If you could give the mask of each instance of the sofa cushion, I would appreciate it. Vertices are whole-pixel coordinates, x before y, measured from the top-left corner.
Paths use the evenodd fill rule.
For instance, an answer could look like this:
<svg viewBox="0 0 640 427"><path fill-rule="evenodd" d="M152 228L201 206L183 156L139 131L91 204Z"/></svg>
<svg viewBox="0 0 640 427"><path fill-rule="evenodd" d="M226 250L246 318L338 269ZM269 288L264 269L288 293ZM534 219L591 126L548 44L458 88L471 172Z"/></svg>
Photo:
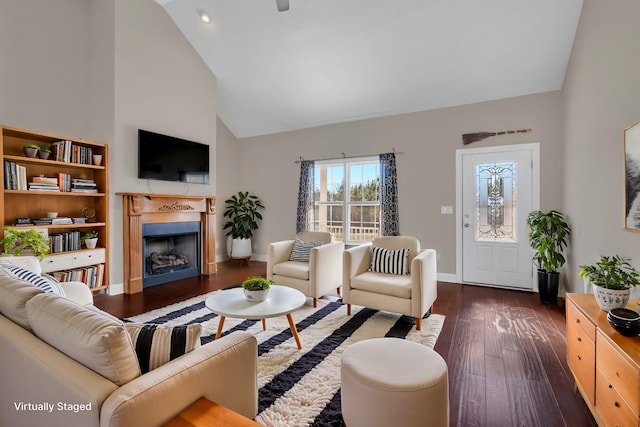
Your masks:
<svg viewBox="0 0 640 427"><path fill-rule="evenodd" d="M409 268L409 264L408 260L410 249L399 249L395 250L385 249L380 247L372 246L372 253L370 270L379 273L402 275L408 274Z"/></svg>
<svg viewBox="0 0 640 427"><path fill-rule="evenodd" d="M13 275L1 268L0 269L0 312L6 317L27 330L32 331L27 315L26 308L26 302L35 296L44 292L43 290L17 278Z"/></svg>
<svg viewBox="0 0 640 427"><path fill-rule="evenodd" d="M124 324L131 337L138 359L141 371L143 374L160 366L178 357L191 351L200 346L200 338L202 330L202 325L198 324L175 326L148 324L130 324Z"/></svg>
<svg viewBox="0 0 640 427"><path fill-rule="evenodd" d="M297 261L287 261L281 263L275 264L272 269L273 274L293 278L304 280L309 280L309 263Z"/></svg>
<svg viewBox="0 0 640 427"><path fill-rule="evenodd" d="M56 281L47 277L35 273L29 270L19 266L0 262L0 267L12 275L41 289L45 292L54 293L61 296L65 296L64 288Z"/></svg>
<svg viewBox="0 0 640 427"><path fill-rule="evenodd" d="M297 238L294 242L293 248L289 260L292 261L299 261L308 262L310 257L310 252L312 248L323 245L323 241L304 242Z"/></svg>
<svg viewBox="0 0 640 427"><path fill-rule="evenodd" d="M43 293L32 298L25 304L29 322L35 334L41 339L73 359L120 386L141 375L140 370L131 339L125 328L123 323L101 313L97 309L91 310L76 303L54 294Z"/></svg>
<svg viewBox="0 0 640 427"><path fill-rule="evenodd" d="M356 276L351 279L351 288L360 290L407 299L411 298L411 276L405 275L392 275L380 273L369 272L365 272Z"/></svg>

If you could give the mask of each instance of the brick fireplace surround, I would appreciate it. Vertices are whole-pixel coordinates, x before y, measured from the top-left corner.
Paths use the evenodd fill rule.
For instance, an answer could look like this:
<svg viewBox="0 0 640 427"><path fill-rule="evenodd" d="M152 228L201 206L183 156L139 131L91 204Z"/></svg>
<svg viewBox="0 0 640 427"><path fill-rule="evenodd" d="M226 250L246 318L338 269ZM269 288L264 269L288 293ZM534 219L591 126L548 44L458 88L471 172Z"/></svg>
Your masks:
<svg viewBox="0 0 640 427"><path fill-rule="evenodd" d="M202 240L201 255L202 260L201 264L202 274L207 275L216 273L217 269L215 258L215 197L192 195L149 194L144 193L116 193L123 197L123 217L124 275L124 292L128 294L143 292L143 250L142 225L153 223L188 222L199 221L201 225Z"/></svg>

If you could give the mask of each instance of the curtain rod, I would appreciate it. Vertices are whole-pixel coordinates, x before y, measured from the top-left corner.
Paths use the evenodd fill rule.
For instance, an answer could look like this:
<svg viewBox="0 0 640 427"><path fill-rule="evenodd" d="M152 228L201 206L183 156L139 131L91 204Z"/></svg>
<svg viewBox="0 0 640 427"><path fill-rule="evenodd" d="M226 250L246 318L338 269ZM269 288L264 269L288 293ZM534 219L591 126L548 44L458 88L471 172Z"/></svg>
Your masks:
<svg viewBox="0 0 640 427"><path fill-rule="evenodd" d="M350 156L346 156L344 152L341 152L341 157L337 158L329 158L313 159L313 161L322 161L331 160L346 159L376 156L382 153L371 154L367 155ZM397 152L395 148L392 148L392 153L397 155L401 155L406 154L403 152ZM300 156L299 159L294 162L295 163L300 163L305 160L303 156Z"/></svg>

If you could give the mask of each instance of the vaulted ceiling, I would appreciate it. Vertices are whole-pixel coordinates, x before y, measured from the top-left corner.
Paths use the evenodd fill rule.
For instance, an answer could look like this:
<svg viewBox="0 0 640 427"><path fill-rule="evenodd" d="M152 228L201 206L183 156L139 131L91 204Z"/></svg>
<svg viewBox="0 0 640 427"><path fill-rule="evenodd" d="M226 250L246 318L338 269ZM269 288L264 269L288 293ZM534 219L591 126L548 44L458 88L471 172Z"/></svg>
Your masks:
<svg viewBox="0 0 640 427"><path fill-rule="evenodd" d="M582 7L581 0L291 0L289 11L278 12L275 0L155 0L162 5L217 77L218 114L233 133L240 138L356 120L460 105L561 89ZM210 24L203 23L199 17L203 11L211 17Z"/></svg>

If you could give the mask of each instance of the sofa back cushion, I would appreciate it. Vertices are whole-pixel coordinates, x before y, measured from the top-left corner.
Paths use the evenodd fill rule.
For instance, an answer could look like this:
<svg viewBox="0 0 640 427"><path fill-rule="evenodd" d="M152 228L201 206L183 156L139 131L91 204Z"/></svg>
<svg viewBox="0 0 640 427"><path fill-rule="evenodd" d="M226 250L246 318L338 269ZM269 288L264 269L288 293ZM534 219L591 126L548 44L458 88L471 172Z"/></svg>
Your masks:
<svg viewBox="0 0 640 427"><path fill-rule="evenodd" d="M0 267L0 312L6 317L27 330L32 331L27 315L26 308L26 302L35 296L43 293L43 290L19 279Z"/></svg>
<svg viewBox="0 0 640 427"><path fill-rule="evenodd" d="M78 362L120 386L141 375L140 369L132 343L131 339L122 322L95 310L90 310L71 301L56 295L43 293L32 298L25 304L29 322L35 334L41 339Z"/></svg>

